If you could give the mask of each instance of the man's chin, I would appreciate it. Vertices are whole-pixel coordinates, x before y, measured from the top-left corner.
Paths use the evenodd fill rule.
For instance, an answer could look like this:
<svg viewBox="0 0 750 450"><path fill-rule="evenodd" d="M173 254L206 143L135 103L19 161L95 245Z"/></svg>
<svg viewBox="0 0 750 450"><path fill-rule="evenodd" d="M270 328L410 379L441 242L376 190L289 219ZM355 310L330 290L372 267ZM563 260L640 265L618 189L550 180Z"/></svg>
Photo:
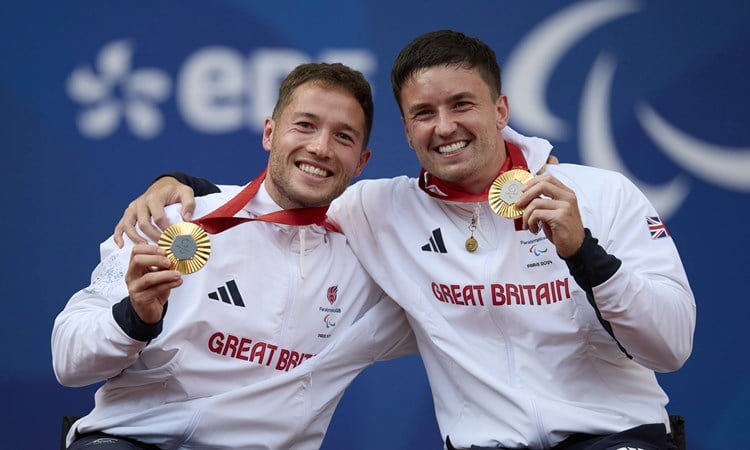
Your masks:
<svg viewBox="0 0 750 450"><path fill-rule="evenodd" d="M334 197L327 195L317 195L313 196L307 195L302 195L297 197L296 202L301 207L310 208L314 208L319 207L328 206Z"/></svg>
<svg viewBox="0 0 750 450"><path fill-rule="evenodd" d="M438 168L434 172L430 172L432 176L433 176L439 179L443 182L451 184L459 183L465 180L471 175L471 172L459 167L451 166L444 166L436 167Z"/></svg>

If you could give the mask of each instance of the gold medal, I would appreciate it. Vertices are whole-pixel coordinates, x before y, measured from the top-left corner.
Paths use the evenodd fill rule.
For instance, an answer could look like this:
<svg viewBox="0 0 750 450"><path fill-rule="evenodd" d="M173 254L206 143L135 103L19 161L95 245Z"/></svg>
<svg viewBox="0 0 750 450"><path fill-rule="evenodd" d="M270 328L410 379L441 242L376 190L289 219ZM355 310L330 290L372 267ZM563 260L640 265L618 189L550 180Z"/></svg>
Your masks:
<svg viewBox="0 0 750 450"><path fill-rule="evenodd" d="M468 227L471 234L469 238L467 238L465 242L465 246L466 250L472 253L477 250L478 246L478 242L473 235L477 228L478 215L479 211L479 203L475 207L469 227Z"/></svg>
<svg viewBox="0 0 750 450"><path fill-rule="evenodd" d="M164 249L166 253L166 257L171 261L170 269L178 271L183 274L189 274L198 271L205 265L210 254L210 241L208 235L204 229L194 223L186 222L182 222L171 225L164 230L158 241L158 246Z"/></svg>
<svg viewBox="0 0 750 450"><path fill-rule="evenodd" d="M491 186L488 195L488 201L490 206L495 213L500 216L513 219L521 217L524 211L515 204L522 195L522 185L534 177L528 171L519 169L513 169L498 176Z"/></svg>
<svg viewBox="0 0 750 450"><path fill-rule="evenodd" d="M470 236L465 242L465 248L470 252L474 252L478 247L478 243L476 239L472 236Z"/></svg>

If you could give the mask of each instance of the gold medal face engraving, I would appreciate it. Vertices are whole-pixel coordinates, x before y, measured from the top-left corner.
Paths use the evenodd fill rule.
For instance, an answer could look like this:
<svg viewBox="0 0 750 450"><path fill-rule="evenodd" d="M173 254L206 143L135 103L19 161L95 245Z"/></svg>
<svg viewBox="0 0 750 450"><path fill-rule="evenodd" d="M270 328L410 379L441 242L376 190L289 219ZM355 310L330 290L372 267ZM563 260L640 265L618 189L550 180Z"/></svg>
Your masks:
<svg viewBox="0 0 750 450"><path fill-rule="evenodd" d="M519 169L513 169L502 174L494 181L490 188L488 195L488 201L493 211L500 216L513 219L523 216L523 209L519 208L515 204L521 196L523 184L530 180L533 176L527 171Z"/></svg>
<svg viewBox="0 0 750 450"><path fill-rule="evenodd" d="M465 248L470 252L474 252L478 247L478 243L476 239L472 236L465 241Z"/></svg>
<svg viewBox="0 0 750 450"><path fill-rule="evenodd" d="M210 241L207 233L199 226L195 224L187 222L180 222L172 225L165 229L159 239L158 246L165 250L166 256L171 262L170 269L178 271L183 274L189 274L198 271L205 265L210 254Z"/></svg>

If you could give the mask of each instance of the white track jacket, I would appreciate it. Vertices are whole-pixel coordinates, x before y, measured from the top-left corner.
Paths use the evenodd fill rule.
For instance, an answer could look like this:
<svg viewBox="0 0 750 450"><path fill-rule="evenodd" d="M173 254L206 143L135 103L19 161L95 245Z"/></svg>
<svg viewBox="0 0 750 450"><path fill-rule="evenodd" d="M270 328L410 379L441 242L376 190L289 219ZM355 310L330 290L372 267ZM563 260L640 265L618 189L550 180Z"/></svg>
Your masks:
<svg viewBox="0 0 750 450"><path fill-rule="evenodd" d="M96 393L94 410L75 424L68 437L69 444L75 432L84 433L98 431L130 437L168 449L319 449L331 416L345 388L362 369L377 360L415 352L414 340L402 310L389 300L381 301L384 295L358 263L343 236L318 226L298 227L251 221L210 237L211 255L204 269L183 277L183 285L172 291L160 333L150 340L133 338L139 327L129 330L134 315L124 280L132 245L119 250L110 238L101 245L101 262L92 274L90 286L76 293L55 320L52 336L53 367L58 380L66 386L82 386L107 380ZM255 198L238 214L242 218L279 210L262 187ZM197 199L196 217L202 216L229 200L237 189ZM179 206L167 209L171 220L178 221Z"/></svg>
<svg viewBox="0 0 750 450"><path fill-rule="evenodd" d="M421 190L416 179L404 177L358 182L333 204L328 213L347 236L355 253L376 282L403 307L413 328L433 392L439 428L455 447L486 446L549 448L575 432L598 434L610 433L646 423L668 423L667 397L658 384L654 372L678 370L691 353L696 307L678 252L652 205L631 182L614 172L563 163L545 169L576 193L584 225L591 232L579 254L566 264L543 233L516 231L513 221L493 214L487 203L464 203L433 198ZM552 146L545 140L524 137L506 127L504 137L520 146L532 173L537 173L546 161ZM478 249L472 254L464 248L474 211L478 217Z"/></svg>

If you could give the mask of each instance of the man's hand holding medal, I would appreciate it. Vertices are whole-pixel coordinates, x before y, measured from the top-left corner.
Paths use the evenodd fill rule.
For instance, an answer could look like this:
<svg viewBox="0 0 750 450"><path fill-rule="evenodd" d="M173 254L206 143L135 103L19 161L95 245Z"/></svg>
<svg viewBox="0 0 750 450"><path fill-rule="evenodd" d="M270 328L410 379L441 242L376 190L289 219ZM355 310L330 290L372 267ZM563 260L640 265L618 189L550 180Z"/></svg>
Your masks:
<svg viewBox="0 0 750 450"><path fill-rule="evenodd" d="M527 171L522 169L512 169L500 175L491 186L488 197L488 201L495 214L512 219L522 218L522 229L527 229L536 234L541 230L554 245L559 256L565 258L575 253L582 245L585 235L575 193L556 178L548 174L533 176Z"/></svg>

